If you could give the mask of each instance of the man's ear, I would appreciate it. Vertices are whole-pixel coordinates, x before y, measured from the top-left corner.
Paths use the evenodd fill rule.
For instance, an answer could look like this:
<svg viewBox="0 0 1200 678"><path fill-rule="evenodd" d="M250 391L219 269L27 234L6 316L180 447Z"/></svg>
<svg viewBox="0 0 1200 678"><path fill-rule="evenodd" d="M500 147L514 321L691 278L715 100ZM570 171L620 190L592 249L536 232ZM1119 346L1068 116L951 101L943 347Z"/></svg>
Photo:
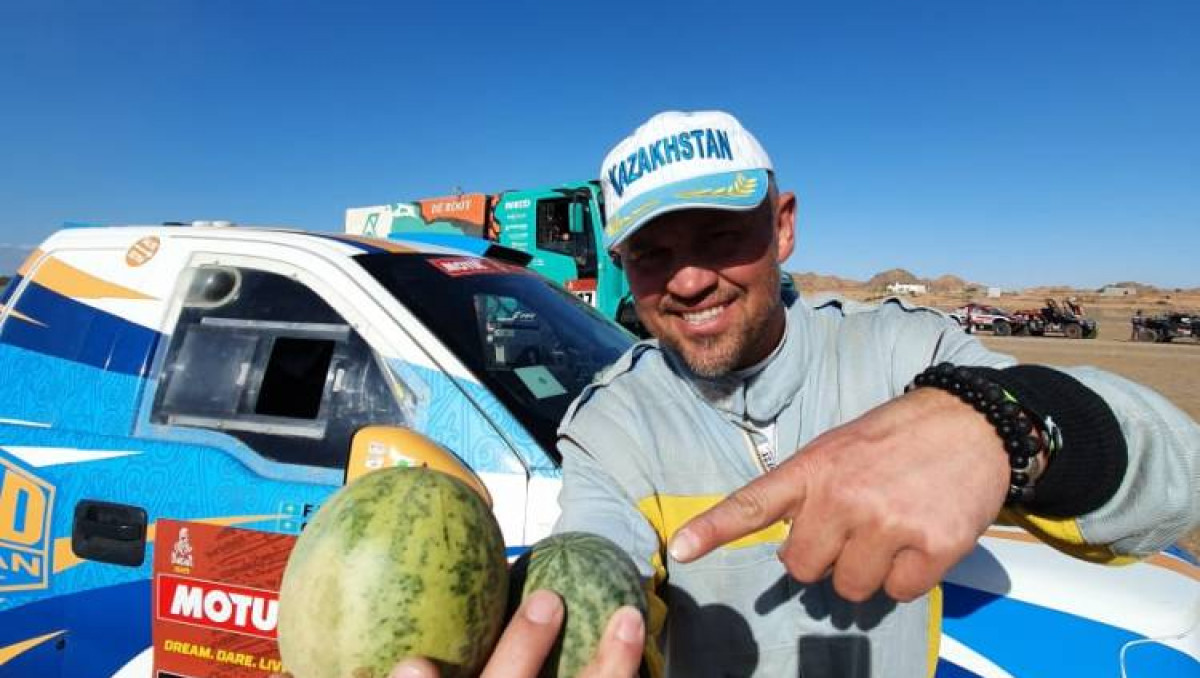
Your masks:
<svg viewBox="0 0 1200 678"><path fill-rule="evenodd" d="M775 225L778 248L777 261L782 263L793 253L795 245L795 219L797 204L797 200L794 192L786 191L779 194L775 219Z"/></svg>

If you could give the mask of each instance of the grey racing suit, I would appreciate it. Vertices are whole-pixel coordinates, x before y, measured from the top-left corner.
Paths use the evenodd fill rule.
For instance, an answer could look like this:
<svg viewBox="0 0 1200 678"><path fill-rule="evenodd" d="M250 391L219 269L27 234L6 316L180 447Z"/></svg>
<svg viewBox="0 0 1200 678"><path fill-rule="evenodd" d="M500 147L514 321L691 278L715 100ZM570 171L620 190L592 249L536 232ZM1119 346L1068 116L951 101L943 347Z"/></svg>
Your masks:
<svg viewBox="0 0 1200 678"><path fill-rule="evenodd" d="M920 370L940 362L1001 368L1015 364L1011 357L991 352L941 313L891 300L876 307L837 301L813 306L800 299L790 306L783 343L759 366L719 380L700 379L653 341L636 344L582 393L567 414L559 431L563 465L562 513L555 531L582 530L604 535L625 548L637 564L651 594L648 627L658 642L647 652L654 672L678 676L803 676L807 678L923 678L934 674L941 620L939 591L910 603L898 603L881 594L861 604L839 598L828 579L808 586L790 578L775 554L787 534L780 523L687 564L669 560L665 543L686 521L788 457L818 435L900 394ZM1099 395L1115 414L1128 448L1129 460L1118 490L1096 511L1067 520L1018 515L1012 517L1042 539L1084 557L1101 561L1156 552L1174 542L1197 516L1200 503L1200 427L1155 392L1092 367L1063 370Z"/></svg>

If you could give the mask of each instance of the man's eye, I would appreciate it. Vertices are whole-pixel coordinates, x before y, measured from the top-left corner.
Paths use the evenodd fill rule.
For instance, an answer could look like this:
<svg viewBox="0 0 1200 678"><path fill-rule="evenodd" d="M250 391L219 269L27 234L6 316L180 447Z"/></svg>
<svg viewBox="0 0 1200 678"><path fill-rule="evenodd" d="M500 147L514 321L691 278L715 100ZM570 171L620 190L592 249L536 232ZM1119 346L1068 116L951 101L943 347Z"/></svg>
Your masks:
<svg viewBox="0 0 1200 678"><path fill-rule="evenodd" d="M647 249L629 252L628 265L643 269L660 265L664 262L667 256L667 250L660 248Z"/></svg>

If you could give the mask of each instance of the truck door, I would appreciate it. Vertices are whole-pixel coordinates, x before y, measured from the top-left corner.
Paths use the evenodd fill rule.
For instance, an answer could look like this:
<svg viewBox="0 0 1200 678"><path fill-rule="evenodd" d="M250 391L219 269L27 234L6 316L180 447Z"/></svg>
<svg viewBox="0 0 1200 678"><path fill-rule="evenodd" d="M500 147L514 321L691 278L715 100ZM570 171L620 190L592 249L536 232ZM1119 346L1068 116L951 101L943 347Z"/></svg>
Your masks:
<svg viewBox="0 0 1200 678"><path fill-rule="evenodd" d="M537 199L535 204L536 226L536 244L541 261L536 258L531 267L554 280L592 306L596 306L596 282L597 266L591 215L585 200L568 191L556 192Z"/></svg>
<svg viewBox="0 0 1200 678"><path fill-rule="evenodd" d="M195 266L189 302L182 305L160 372L147 427L161 435L213 440L257 478L284 482L275 498L262 498L256 490L237 494L253 502L238 514L277 516L253 526L283 532L298 532L329 488L342 484L353 437L364 428L384 426L408 430L459 455L487 484L506 538L516 543L522 538L528 474L520 458L494 429L494 416L483 413L499 405L488 392L472 393L453 386L455 380L441 369L449 363L443 335L408 330L404 308L386 310L393 297L370 279L355 280L341 269L317 276L320 262L290 264L225 257ZM473 455L487 450L488 469L475 468ZM294 492L296 483L317 483L325 487ZM420 292L441 300L433 287ZM388 456L392 463L408 463L401 457Z"/></svg>
<svg viewBox="0 0 1200 678"><path fill-rule="evenodd" d="M5 613L5 634L17 633L0 648L19 655L0 657L0 676L57 675L85 678L149 673L151 635L150 564L157 520L171 518L296 534L329 493L341 484L353 431L369 424L404 425L405 416L394 395L396 384L355 326L363 322L340 297L333 303L327 289L318 290L292 265L225 258L222 264L200 260L186 270L175 287L172 319L143 389L142 405L132 436L74 430L66 441L51 428L43 429L43 438L5 449L28 463L5 468L4 487L20 510L11 541L31 542L37 527L29 518L55 508L54 533L36 542L54 544L43 570L51 585L51 595ZM30 466L42 483L34 488ZM96 409L114 405L95 401Z"/></svg>
<svg viewBox="0 0 1200 678"><path fill-rule="evenodd" d="M263 476L291 478L290 466L312 469L305 477L336 482L343 468L352 435L361 427L378 424L402 426L406 423L379 358L356 329L352 308L339 310L295 272L290 275L278 264L257 268L250 262L237 265L197 265L190 269L187 290L156 380L147 432L175 438L182 429L195 429L201 438L220 442Z"/></svg>

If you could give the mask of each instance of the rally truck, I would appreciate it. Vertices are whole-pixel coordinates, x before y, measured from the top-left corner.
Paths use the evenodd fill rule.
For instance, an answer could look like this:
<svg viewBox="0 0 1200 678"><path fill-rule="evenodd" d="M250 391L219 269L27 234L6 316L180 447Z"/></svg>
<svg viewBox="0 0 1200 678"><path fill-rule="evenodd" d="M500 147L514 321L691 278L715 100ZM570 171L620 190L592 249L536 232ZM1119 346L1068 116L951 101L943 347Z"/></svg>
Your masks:
<svg viewBox="0 0 1200 678"><path fill-rule="evenodd" d="M603 234L605 216L602 192L597 181L590 181L530 190L514 190L491 194L471 193L346 209L345 230L348 234L387 238L399 238L439 243L446 237L468 236L485 239L531 255L530 268L553 280L629 330L644 336L644 331L638 322L625 276L606 253Z"/></svg>
<svg viewBox="0 0 1200 678"><path fill-rule="evenodd" d="M560 472L554 432L568 405L597 372L629 347L632 337L556 285L524 267L527 255L468 238L463 249L318 233L237 227L150 226L66 229L52 236L29 257L0 297L0 373L5 375L0 417L0 677L200 675L233 668L266 677L278 655L189 636L193 628L223 630L244 641L273 633L272 609L260 597L275 584L257 579L219 582L226 575L248 576L247 566L270 562L271 544L220 546L236 537L212 529L232 526L284 538L298 533L324 499L349 478L384 465L424 463L482 483L513 554L547 534L555 518ZM234 572L239 553L259 554ZM201 662L201 667L174 667L175 659Z"/></svg>
<svg viewBox="0 0 1200 678"><path fill-rule="evenodd" d="M244 226L176 226L72 228L54 234L32 253L0 296L0 366L5 392L0 401L0 678L263 678L282 668L275 640L280 575L296 536L328 497L347 481L388 465L423 465L456 475L488 497L512 559L549 532L558 513L561 467L555 430L568 405L599 371L632 345L632 337L555 283L525 267L529 256L475 237L435 244ZM1200 568L1183 552L1164 553L1124 568L1105 568L1060 555L1017 527L995 527L942 584L940 678L1074 675L1146 678L1192 675L1200 668L1200 640L1194 612L1200 608Z"/></svg>

